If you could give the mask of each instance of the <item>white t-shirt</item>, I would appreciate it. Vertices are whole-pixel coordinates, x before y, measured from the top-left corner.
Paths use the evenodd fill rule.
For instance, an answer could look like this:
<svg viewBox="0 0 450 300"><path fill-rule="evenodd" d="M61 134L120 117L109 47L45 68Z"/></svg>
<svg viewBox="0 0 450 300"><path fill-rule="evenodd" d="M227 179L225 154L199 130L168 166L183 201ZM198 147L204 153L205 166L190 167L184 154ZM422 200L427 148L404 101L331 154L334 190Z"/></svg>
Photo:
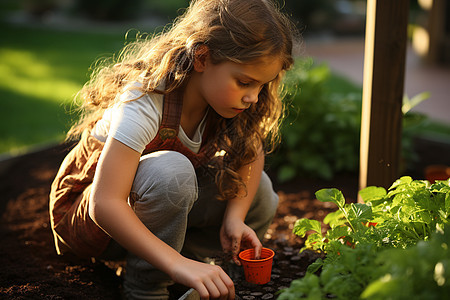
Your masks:
<svg viewBox="0 0 450 300"><path fill-rule="evenodd" d="M154 139L159 129L162 120L163 104L163 95L155 93L142 95L142 92L138 90L140 83L133 83L126 87L124 93L120 95L120 99L113 107L106 109L101 120L98 121L90 134L104 143L109 135L110 136L140 153L142 153L147 145ZM200 123L192 139L188 137L180 125L178 136L181 142L188 148L195 153L199 152L202 142L202 137L205 127L206 114Z"/></svg>

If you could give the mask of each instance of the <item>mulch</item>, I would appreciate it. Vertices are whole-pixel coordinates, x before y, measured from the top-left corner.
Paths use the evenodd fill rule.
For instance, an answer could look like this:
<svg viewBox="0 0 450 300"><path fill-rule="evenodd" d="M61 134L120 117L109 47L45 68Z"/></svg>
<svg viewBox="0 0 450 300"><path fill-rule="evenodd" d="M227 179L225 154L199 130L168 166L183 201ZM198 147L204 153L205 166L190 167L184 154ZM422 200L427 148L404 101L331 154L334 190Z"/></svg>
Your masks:
<svg viewBox="0 0 450 300"><path fill-rule="evenodd" d="M123 270L120 263L85 260L70 256L59 257L55 252L49 223L48 204L49 188L60 164L68 150L68 145L60 145L25 155L11 162L7 170L0 175L0 236L1 240L0 251L0 299L120 299L121 274ZM290 285L292 280L303 276L308 265L317 258L317 254L308 252L298 253L304 241L292 234L293 225L298 218L310 218L321 220L327 213L337 209L333 205L315 200L314 192L322 188L333 187L341 190L348 202L356 201L358 186L357 174L341 174L330 181L299 178L287 184L273 184L280 197L280 201L277 213L263 243L267 247L272 248L276 253L273 266L272 279L268 284L258 286L246 283L241 268L232 268L229 273L235 282L237 294L241 299L269 299L277 297L277 291ZM436 155L436 151L449 154L448 149L438 148L418 142L420 162L414 170L408 170L409 174L421 176L424 165L430 163L450 163L447 161L427 161L428 157L437 157L445 155Z"/></svg>

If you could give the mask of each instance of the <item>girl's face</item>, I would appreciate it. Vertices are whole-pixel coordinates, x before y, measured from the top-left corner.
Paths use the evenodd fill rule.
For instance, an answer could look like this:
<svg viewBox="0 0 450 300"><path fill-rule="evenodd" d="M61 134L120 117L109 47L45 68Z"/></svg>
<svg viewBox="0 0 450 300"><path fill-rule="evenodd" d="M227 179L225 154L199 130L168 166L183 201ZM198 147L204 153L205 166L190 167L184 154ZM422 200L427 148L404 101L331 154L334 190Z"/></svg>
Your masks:
<svg viewBox="0 0 450 300"><path fill-rule="evenodd" d="M232 62L225 62L217 64L212 64L208 56L206 59L199 75L197 83L200 99L209 105L220 115L225 118L232 118L258 102L258 96L264 85L276 79L282 68L281 58L269 56L249 64L240 64Z"/></svg>

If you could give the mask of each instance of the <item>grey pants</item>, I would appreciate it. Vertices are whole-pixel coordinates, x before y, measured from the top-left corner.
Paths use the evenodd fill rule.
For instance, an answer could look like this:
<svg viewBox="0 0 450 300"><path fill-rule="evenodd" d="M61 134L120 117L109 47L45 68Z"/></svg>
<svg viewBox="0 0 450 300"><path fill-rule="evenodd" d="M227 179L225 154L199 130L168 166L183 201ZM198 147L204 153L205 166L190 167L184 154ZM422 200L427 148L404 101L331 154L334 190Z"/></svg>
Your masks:
<svg viewBox="0 0 450 300"><path fill-rule="evenodd" d="M195 171L191 163L184 155L174 151L158 151L142 157L133 184L129 201L136 214L149 230L166 243L185 256L200 260L213 256L221 251L219 232L227 202L219 201L215 198L217 191L213 176L208 172L202 169ZM167 286L173 283L168 276L137 256L130 253L127 256L127 264L124 283L124 294L129 299L168 299ZM269 177L263 172L258 190L245 220L247 225L254 229L260 239L262 239L275 214L278 202L278 197L274 191Z"/></svg>

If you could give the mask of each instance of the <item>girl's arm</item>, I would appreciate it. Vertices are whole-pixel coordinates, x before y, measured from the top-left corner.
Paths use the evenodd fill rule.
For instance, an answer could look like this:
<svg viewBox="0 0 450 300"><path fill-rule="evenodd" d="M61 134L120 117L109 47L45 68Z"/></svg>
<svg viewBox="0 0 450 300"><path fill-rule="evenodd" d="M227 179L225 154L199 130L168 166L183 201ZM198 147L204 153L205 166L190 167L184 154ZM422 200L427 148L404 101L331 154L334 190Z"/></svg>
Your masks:
<svg viewBox="0 0 450 300"><path fill-rule="evenodd" d="M100 227L125 248L144 259L155 267L168 274L174 281L196 289L204 300L209 297L227 297L234 300L234 286L232 281L220 267L194 261L186 258L158 238L141 222L127 202L140 157L139 153L118 141L108 137L99 160L93 184L89 206L89 215Z"/></svg>
<svg viewBox="0 0 450 300"><path fill-rule="evenodd" d="M255 248L255 256L259 258L261 251L262 245L255 233L251 228L244 223L244 221L252 202L259 186L260 180L264 165L264 153L261 149L255 161L241 168L239 172L247 187L247 195L244 197L236 197L228 201L221 230L221 240L223 249L232 253L232 257L236 264L241 265L237 257L237 256L242 244Z"/></svg>

